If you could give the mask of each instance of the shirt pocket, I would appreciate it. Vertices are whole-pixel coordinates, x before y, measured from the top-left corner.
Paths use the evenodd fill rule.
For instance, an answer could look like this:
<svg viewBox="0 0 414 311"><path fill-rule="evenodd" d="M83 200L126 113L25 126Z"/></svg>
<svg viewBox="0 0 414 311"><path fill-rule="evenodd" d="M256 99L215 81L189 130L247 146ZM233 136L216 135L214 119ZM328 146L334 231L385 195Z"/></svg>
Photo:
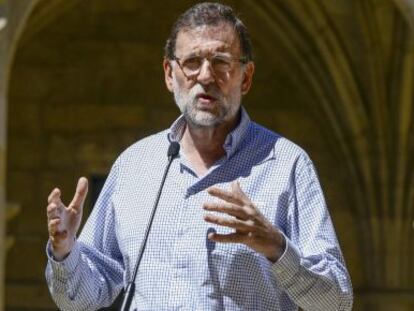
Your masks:
<svg viewBox="0 0 414 311"><path fill-rule="evenodd" d="M244 254L252 254L256 252L253 249L241 243L231 243L215 242L211 240L207 240L206 243L207 251L209 252L227 254L239 255ZM212 224L208 224L209 228L206 231L205 236L207 237L209 233L215 233L220 235L224 235L233 234L235 231L235 229L223 226Z"/></svg>
<svg viewBox="0 0 414 311"><path fill-rule="evenodd" d="M257 252L256 251L249 247L241 243L224 243L216 242L215 245L214 252L218 253L222 253L234 255L245 255L254 254Z"/></svg>

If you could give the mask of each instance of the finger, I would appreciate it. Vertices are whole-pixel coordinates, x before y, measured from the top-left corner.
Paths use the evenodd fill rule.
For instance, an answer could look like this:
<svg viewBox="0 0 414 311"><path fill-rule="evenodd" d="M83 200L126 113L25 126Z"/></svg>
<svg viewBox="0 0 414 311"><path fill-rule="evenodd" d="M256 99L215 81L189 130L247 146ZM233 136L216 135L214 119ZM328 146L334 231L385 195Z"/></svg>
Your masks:
<svg viewBox="0 0 414 311"><path fill-rule="evenodd" d="M63 204L50 203L47 207L47 216L49 220L57 218L60 218L62 210L62 208Z"/></svg>
<svg viewBox="0 0 414 311"><path fill-rule="evenodd" d="M252 219L256 219L261 214L260 210L257 207L250 199L242 189L241 189L239 181L232 181L231 186L232 192L237 193L237 195L241 198L244 203L245 201L245 212L248 218Z"/></svg>
<svg viewBox="0 0 414 311"><path fill-rule="evenodd" d="M49 222L48 226L49 236L50 238L55 244L67 238L68 236L68 231L62 228L61 227L61 220L59 219L55 219L50 221Z"/></svg>
<svg viewBox="0 0 414 311"><path fill-rule="evenodd" d="M223 234L219 234L215 233L211 232L213 233L208 234L208 239L209 239L215 242L226 243L244 243L247 235L238 233Z"/></svg>
<svg viewBox="0 0 414 311"><path fill-rule="evenodd" d="M61 197L61 192L59 188L56 188L49 194L48 199L48 203L57 203L61 202L60 195Z"/></svg>
<svg viewBox="0 0 414 311"><path fill-rule="evenodd" d="M233 204L224 202L222 203L204 203L203 205L203 209L210 211L218 212L228 214L228 215L236 217L243 220L247 220L248 219L248 215L246 213L244 208L238 205Z"/></svg>
<svg viewBox="0 0 414 311"><path fill-rule="evenodd" d="M80 177L82 178L79 178L75 194L73 199L69 206L70 207L74 209L76 212L81 211L88 191L88 180L84 177Z"/></svg>
<svg viewBox="0 0 414 311"><path fill-rule="evenodd" d="M221 217L216 215L211 214L207 214L205 215L204 216L204 220L210 223L231 228L244 232L255 232L257 229L253 221L247 220L245 221L234 218L225 217Z"/></svg>
<svg viewBox="0 0 414 311"><path fill-rule="evenodd" d="M57 219L53 219L49 221L48 222L48 228L49 236L56 236L59 231L59 226L61 222L60 218L55 218Z"/></svg>
<svg viewBox="0 0 414 311"><path fill-rule="evenodd" d="M68 234L67 230L66 230L61 232L57 232L53 235L50 235L49 237L52 242L52 247L55 248L59 245L58 244L68 238Z"/></svg>
<svg viewBox="0 0 414 311"><path fill-rule="evenodd" d="M240 186L240 185L239 181L233 181L231 184L231 189L233 193L237 193L243 200L249 200L249 198L247 196L243 191Z"/></svg>
<svg viewBox="0 0 414 311"><path fill-rule="evenodd" d="M245 203L237 193L230 192L219 188L217 187L212 187L207 190L207 191L210 195L214 196L223 200L227 202L232 203L238 205L244 205Z"/></svg>

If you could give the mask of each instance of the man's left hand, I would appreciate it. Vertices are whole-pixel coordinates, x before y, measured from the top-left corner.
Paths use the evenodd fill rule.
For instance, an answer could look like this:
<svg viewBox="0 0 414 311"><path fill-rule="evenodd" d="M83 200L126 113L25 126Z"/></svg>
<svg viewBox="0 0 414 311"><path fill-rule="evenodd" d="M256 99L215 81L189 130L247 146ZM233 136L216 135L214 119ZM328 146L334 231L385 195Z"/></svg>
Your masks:
<svg viewBox="0 0 414 311"><path fill-rule="evenodd" d="M209 213L204 216L204 220L211 223L235 229L235 232L228 234L209 233L208 238L213 241L224 243L242 243L267 257L270 261L275 262L280 258L285 248L285 240L281 232L270 223L242 190L238 182L232 182L231 187L231 191L226 191L216 187L212 187L207 190L209 194L224 201L217 203L204 203L203 208L208 211L212 211L227 214L222 216Z"/></svg>

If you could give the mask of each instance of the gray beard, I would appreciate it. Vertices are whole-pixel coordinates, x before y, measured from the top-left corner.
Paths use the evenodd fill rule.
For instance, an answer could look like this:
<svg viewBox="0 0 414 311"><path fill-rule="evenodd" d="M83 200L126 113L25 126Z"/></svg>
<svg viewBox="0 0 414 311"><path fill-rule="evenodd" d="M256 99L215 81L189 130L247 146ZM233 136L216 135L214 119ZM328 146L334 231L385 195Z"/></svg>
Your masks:
<svg viewBox="0 0 414 311"><path fill-rule="evenodd" d="M199 84L195 84L191 90L186 94L173 77L173 90L175 102L188 123L192 126L200 128L203 127L209 127L207 128L217 127L226 121L230 120L236 116L239 110L241 98L241 94L232 94L226 99L218 90L207 90ZM207 93L218 99L219 103L219 109L217 113L214 113L207 111L198 110L196 106L197 104L197 100L196 95L200 93Z"/></svg>

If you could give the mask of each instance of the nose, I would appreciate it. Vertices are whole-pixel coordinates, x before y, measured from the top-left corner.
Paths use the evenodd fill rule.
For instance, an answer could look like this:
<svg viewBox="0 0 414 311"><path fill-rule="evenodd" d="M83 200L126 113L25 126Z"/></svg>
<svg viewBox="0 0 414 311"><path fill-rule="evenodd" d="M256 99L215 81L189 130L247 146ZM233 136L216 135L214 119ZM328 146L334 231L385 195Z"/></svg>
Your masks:
<svg viewBox="0 0 414 311"><path fill-rule="evenodd" d="M199 74L197 77L197 81L202 84L208 84L214 82L215 80L214 72L213 71L209 60L205 59L204 60L201 66Z"/></svg>

